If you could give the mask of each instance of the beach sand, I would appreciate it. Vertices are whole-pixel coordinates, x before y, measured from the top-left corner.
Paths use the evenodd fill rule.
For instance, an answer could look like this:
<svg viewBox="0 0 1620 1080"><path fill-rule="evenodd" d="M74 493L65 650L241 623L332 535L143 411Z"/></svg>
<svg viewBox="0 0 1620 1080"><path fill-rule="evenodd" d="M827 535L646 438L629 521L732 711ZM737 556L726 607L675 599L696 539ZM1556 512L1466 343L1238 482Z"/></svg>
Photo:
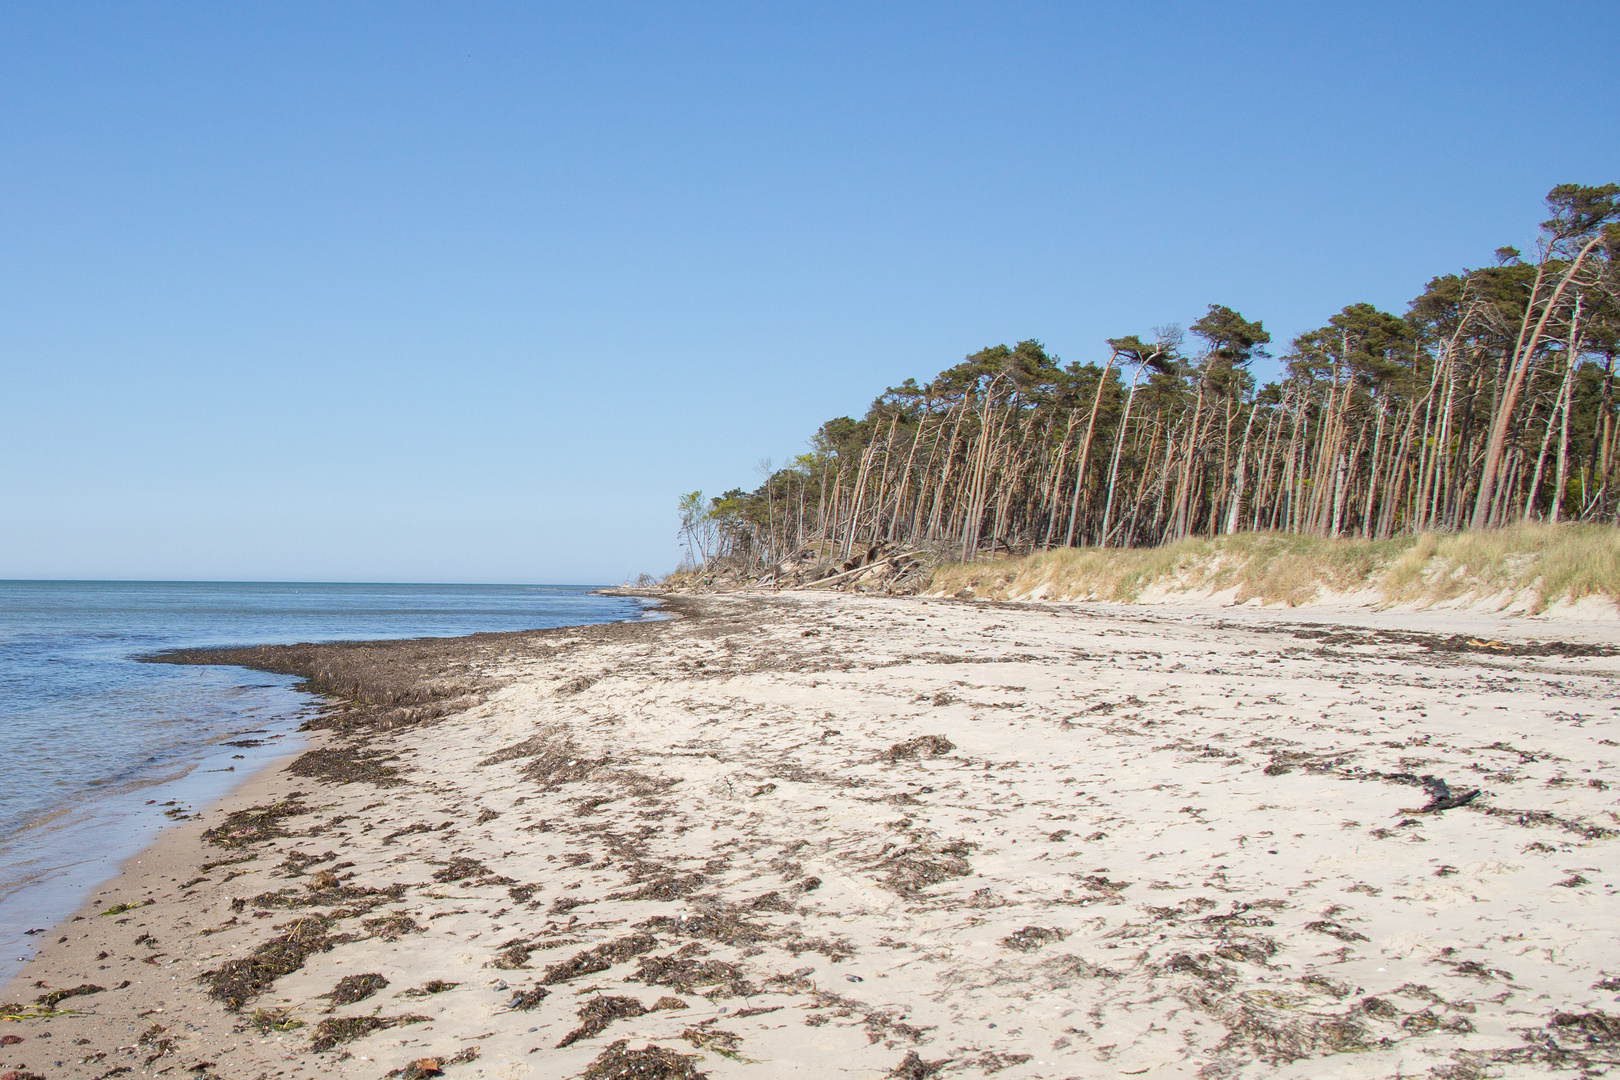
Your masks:
<svg viewBox="0 0 1620 1080"><path fill-rule="evenodd" d="M254 663L315 675L315 688L349 694L297 762L283 762L164 835L59 928L0 1000L63 1011L0 1025L0 1076L454 1077L900 1076L1472 1077L1601 1072L1620 1057L1620 903L1615 896L1620 705L1613 631L1410 614L1301 621L1289 611L1022 604L796 594L683 599L669 621L389 645L261 650Z"/></svg>

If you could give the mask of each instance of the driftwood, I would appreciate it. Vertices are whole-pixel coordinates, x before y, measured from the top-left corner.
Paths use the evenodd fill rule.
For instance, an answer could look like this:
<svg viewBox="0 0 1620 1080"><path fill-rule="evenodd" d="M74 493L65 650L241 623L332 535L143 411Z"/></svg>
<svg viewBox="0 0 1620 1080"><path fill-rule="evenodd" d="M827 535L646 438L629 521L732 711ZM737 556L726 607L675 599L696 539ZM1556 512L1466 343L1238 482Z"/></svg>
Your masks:
<svg viewBox="0 0 1620 1080"><path fill-rule="evenodd" d="M921 549L868 562L854 568L795 587L796 591L830 584L871 571L882 562L889 562L893 563L923 554Z"/></svg>

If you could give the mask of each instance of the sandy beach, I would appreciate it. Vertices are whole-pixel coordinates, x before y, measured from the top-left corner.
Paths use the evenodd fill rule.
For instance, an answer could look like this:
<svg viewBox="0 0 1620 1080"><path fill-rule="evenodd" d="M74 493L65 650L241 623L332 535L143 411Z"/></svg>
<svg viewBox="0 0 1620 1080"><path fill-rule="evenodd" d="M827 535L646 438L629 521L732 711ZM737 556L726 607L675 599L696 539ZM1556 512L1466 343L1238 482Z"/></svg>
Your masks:
<svg viewBox="0 0 1620 1080"><path fill-rule="evenodd" d="M407 643L254 650L237 661L307 675L335 701L302 756L279 763L161 836L71 920L37 937L42 951L1 993L0 1077L589 1077L1328 1077L1600 1075L1620 1059L1620 910L1610 858L1620 834L1614 763L1620 756L1620 664L1613 625L1499 620L1479 615L1023 604L787 593L677 599L672 620Z"/></svg>

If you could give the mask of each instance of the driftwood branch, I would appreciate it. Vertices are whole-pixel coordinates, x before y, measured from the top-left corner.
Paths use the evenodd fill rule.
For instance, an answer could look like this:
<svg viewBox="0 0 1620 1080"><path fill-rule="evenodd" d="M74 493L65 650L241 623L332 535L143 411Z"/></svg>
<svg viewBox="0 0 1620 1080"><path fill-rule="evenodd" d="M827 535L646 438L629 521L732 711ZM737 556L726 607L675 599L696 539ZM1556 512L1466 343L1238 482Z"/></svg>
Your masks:
<svg viewBox="0 0 1620 1080"><path fill-rule="evenodd" d="M795 587L795 591L831 584L852 576L871 570L882 562L908 559L924 553L921 549L899 555L885 558L811 582Z"/></svg>

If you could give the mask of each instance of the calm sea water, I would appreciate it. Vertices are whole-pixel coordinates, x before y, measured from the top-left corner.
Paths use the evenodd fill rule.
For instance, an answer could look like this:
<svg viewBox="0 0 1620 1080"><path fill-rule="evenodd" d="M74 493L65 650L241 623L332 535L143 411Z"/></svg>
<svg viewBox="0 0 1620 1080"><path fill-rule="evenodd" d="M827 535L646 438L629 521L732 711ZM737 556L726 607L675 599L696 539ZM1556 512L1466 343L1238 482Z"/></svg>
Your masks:
<svg viewBox="0 0 1620 1080"><path fill-rule="evenodd" d="M644 601L594 595L584 587L254 583L0 582L0 983L30 954L34 938L25 931L51 927L177 815L218 797L262 763L298 748L297 727L314 703L291 688L297 679L226 667L189 667L136 663L133 657L175 647L441 636L607 622L648 617Z"/></svg>

